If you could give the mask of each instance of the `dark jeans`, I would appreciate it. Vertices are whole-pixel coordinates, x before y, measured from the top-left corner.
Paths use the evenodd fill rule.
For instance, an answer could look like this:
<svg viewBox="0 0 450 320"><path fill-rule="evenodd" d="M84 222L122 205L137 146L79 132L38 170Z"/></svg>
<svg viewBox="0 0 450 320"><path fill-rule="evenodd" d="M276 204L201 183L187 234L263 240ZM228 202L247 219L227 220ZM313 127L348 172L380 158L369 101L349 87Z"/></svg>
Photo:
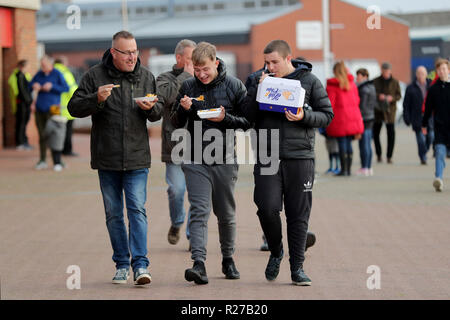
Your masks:
<svg viewBox="0 0 450 320"><path fill-rule="evenodd" d="M337 138L339 150L340 155L341 154L353 154L352 143L353 136L346 136L344 137L339 137Z"/></svg>
<svg viewBox="0 0 450 320"><path fill-rule="evenodd" d="M423 135L421 128L416 130L414 130L416 135L416 139L418 147L418 153L420 160L425 161L427 160L426 154L432 145L434 141L434 130L428 130L428 131L427 135Z"/></svg>
<svg viewBox="0 0 450 320"><path fill-rule="evenodd" d="M36 111L35 114L35 120L38 131L39 137L40 157L40 161L46 162L46 159L47 141L46 137L44 133L46 125L47 122L50 117L50 113L48 112L44 112Z"/></svg>
<svg viewBox="0 0 450 320"><path fill-rule="evenodd" d="M16 143L17 146L22 145L27 145L28 143L28 139L26 135L26 127L30 118L30 106L23 102L19 102L17 105L16 116L16 129L15 133Z"/></svg>
<svg viewBox="0 0 450 320"><path fill-rule="evenodd" d="M280 215L284 202L287 225L287 235L290 259L290 265L291 271L295 271L302 267L305 259L304 254L309 220L312 203L312 188L314 184L314 160L310 159L299 160L295 159L291 160L281 160L279 166L278 172L273 175L261 175L261 164L256 164L254 168L255 189L254 190L254 201L258 209L257 213L262 228L272 255L277 256L281 255L282 245L282 225Z"/></svg>
<svg viewBox="0 0 450 320"><path fill-rule="evenodd" d="M68 120L66 124L66 133L65 137L64 146L62 153L66 155L72 153L72 142L73 124L73 120Z"/></svg>
<svg viewBox="0 0 450 320"><path fill-rule="evenodd" d="M365 129L360 140L359 141L359 146L361 162L361 168L371 169L372 155L372 148L371 144L372 136L372 129Z"/></svg>
<svg viewBox="0 0 450 320"><path fill-rule="evenodd" d="M387 135L387 153L386 155L388 159L392 158L393 153L394 149L395 139L395 124L393 123L386 123ZM382 153L381 145L380 140L380 134L383 122L375 122L373 128L373 136L375 147L375 149L377 157L381 157Z"/></svg>

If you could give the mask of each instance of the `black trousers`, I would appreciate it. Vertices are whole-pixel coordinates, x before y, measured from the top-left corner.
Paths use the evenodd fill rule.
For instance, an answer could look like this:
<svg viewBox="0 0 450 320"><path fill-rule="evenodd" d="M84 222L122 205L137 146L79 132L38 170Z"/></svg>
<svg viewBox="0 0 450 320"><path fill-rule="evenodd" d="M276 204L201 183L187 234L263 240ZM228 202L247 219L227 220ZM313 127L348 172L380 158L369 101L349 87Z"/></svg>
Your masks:
<svg viewBox="0 0 450 320"><path fill-rule="evenodd" d="M289 250L291 271L295 271L299 268L303 267L303 263L305 259L304 254L309 220L312 204L312 190L314 183L314 160L310 159L298 160L281 160L279 164L279 168L277 173L273 175L265 175L261 174L261 164L256 164L254 168L255 189L254 190L254 201L258 209L257 214L271 253L275 256L280 256L282 248L282 226L280 214L284 203L287 227L287 235Z"/></svg>
<svg viewBox="0 0 450 320"><path fill-rule="evenodd" d="M24 102L20 102L17 104L16 117L16 126L15 131L16 145L24 145L28 144L28 139L26 135L26 127L29 121L30 117L30 106L28 105Z"/></svg>
<svg viewBox="0 0 450 320"><path fill-rule="evenodd" d="M64 146L62 153L66 155L71 154L72 152L72 142L73 124L73 120L68 120L66 123L66 133L65 137Z"/></svg>
<svg viewBox="0 0 450 320"><path fill-rule="evenodd" d="M387 155L386 153L387 159L392 158L395 142L395 124L393 123L386 123L387 135ZM382 154L382 150L380 140L380 134L383 122L375 122L373 126L373 138L375 146L376 155L380 158Z"/></svg>

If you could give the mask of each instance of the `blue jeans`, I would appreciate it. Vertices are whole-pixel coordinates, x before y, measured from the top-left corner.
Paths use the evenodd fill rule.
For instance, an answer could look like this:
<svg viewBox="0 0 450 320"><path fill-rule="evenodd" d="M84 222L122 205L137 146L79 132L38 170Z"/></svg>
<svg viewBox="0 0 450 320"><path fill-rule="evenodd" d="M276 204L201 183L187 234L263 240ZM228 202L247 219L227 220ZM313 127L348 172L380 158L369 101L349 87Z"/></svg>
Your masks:
<svg viewBox="0 0 450 320"><path fill-rule="evenodd" d="M185 217L184 198L186 187L185 177L180 165L178 165L171 163L166 163L166 182L168 185L167 194L168 192L169 207L169 211L170 215L171 223L173 227L179 228L183 225ZM188 222L186 228L186 234L188 240L190 236L189 231L189 227L190 213L188 215Z"/></svg>
<svg viewBox="0 0 450 320"><path fill-rule="evenodd" d="M365 129L360 140L359 141L359 146L361 162L361 168L371 169L372 155L372 149L371 145L372 135L372 129Z"/></svg>
<svg viewBox="0 0 450 320"><path fill-rule="evenodd" d="M418 153L420 160L425 161L426 161L426 154L428 151L433 142L434 138L434 131L430 130L426 136L422 134L421 128L417 130L415 130L417 144L418 146Z"/></svg>
<svg viewBox="0 0 450 320"><path fill-rule="evenodd" d="M445 160L447 153L447 149L445 144L436 144L435 147L435 177L438 178L443 179L443 173L444 169L446 166Z"/></svg>
<svg viewBox="0 0 450 320"><path fill-rule="evenodd" d="M337 137L338 144L339 148L339 153L346 154L353 154L352 143L352 136L345 136L343 137Z"/></svg>
<svg viewBox="0 0 450 320"><path fill-rule="evenodd" d="M130 264L130 252L131 254L131 265L134 271L138 268L145 268L149 265L149 261L147 257L147 234L148 226L145 206L147 189L148 168L125 171L120 171L98 170L101 191L102 193L106 217L106 223L113 251L112 259L116 264L116 268L129 268ZM124 205L123 196L125 193L125 197L129 227L129 237L128 239L123 213Z"/></svg>

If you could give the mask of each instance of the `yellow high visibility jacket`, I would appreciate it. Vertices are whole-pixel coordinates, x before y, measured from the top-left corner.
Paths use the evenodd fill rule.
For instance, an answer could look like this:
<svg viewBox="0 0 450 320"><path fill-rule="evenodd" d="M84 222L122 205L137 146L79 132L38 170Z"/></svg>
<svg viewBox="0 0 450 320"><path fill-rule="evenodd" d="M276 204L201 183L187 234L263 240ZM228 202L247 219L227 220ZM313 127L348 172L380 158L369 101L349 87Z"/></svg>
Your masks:
<svg viewBox="0 0 450 320"><path fill-rule="evenodd" d="M73 94L76 90L78 86L74 77L72 73L69 68L64 65L60 63L55 63L54 68L61 72L63 75L66 82L69 87L69 91L67 92L63 92L61 95L61 115L65 116L68 120L72 120L75 118L70 115L70 114L67 108L67 106Z"/></svg>
<svg viewBox="0 0 450 320"><path fill-rule="evenodd" d="M17 81L17 77L16 75L18 71L18 68L15 68L11 74L8 79L8 83L10 90L9 89L10 97L12 114L15 114L17 109L17 97L19 93L19 91ZM28 81L31 81L32 77L29 73L25 73L25 76Z"/></svg>

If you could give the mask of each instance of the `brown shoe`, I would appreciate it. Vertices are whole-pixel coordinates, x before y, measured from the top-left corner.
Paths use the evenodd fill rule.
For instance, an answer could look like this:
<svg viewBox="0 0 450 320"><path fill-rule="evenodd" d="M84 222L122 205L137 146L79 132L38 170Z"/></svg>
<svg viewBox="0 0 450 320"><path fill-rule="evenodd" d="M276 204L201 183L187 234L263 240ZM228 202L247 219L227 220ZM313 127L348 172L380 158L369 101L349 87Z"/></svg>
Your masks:
<svg viewBox="0 0 450 320"><path fill-rule="evenodd" d="M387 158L387 163L389 164L393 164L393 162L392 158Z"/></svg>
<svg viewBox="0 0 450 320"><path fill-rule="evenodd" d="M177 244L180 238L180 228L178 228L171 226L168 233L168 242L173 245Z"/></svg>

